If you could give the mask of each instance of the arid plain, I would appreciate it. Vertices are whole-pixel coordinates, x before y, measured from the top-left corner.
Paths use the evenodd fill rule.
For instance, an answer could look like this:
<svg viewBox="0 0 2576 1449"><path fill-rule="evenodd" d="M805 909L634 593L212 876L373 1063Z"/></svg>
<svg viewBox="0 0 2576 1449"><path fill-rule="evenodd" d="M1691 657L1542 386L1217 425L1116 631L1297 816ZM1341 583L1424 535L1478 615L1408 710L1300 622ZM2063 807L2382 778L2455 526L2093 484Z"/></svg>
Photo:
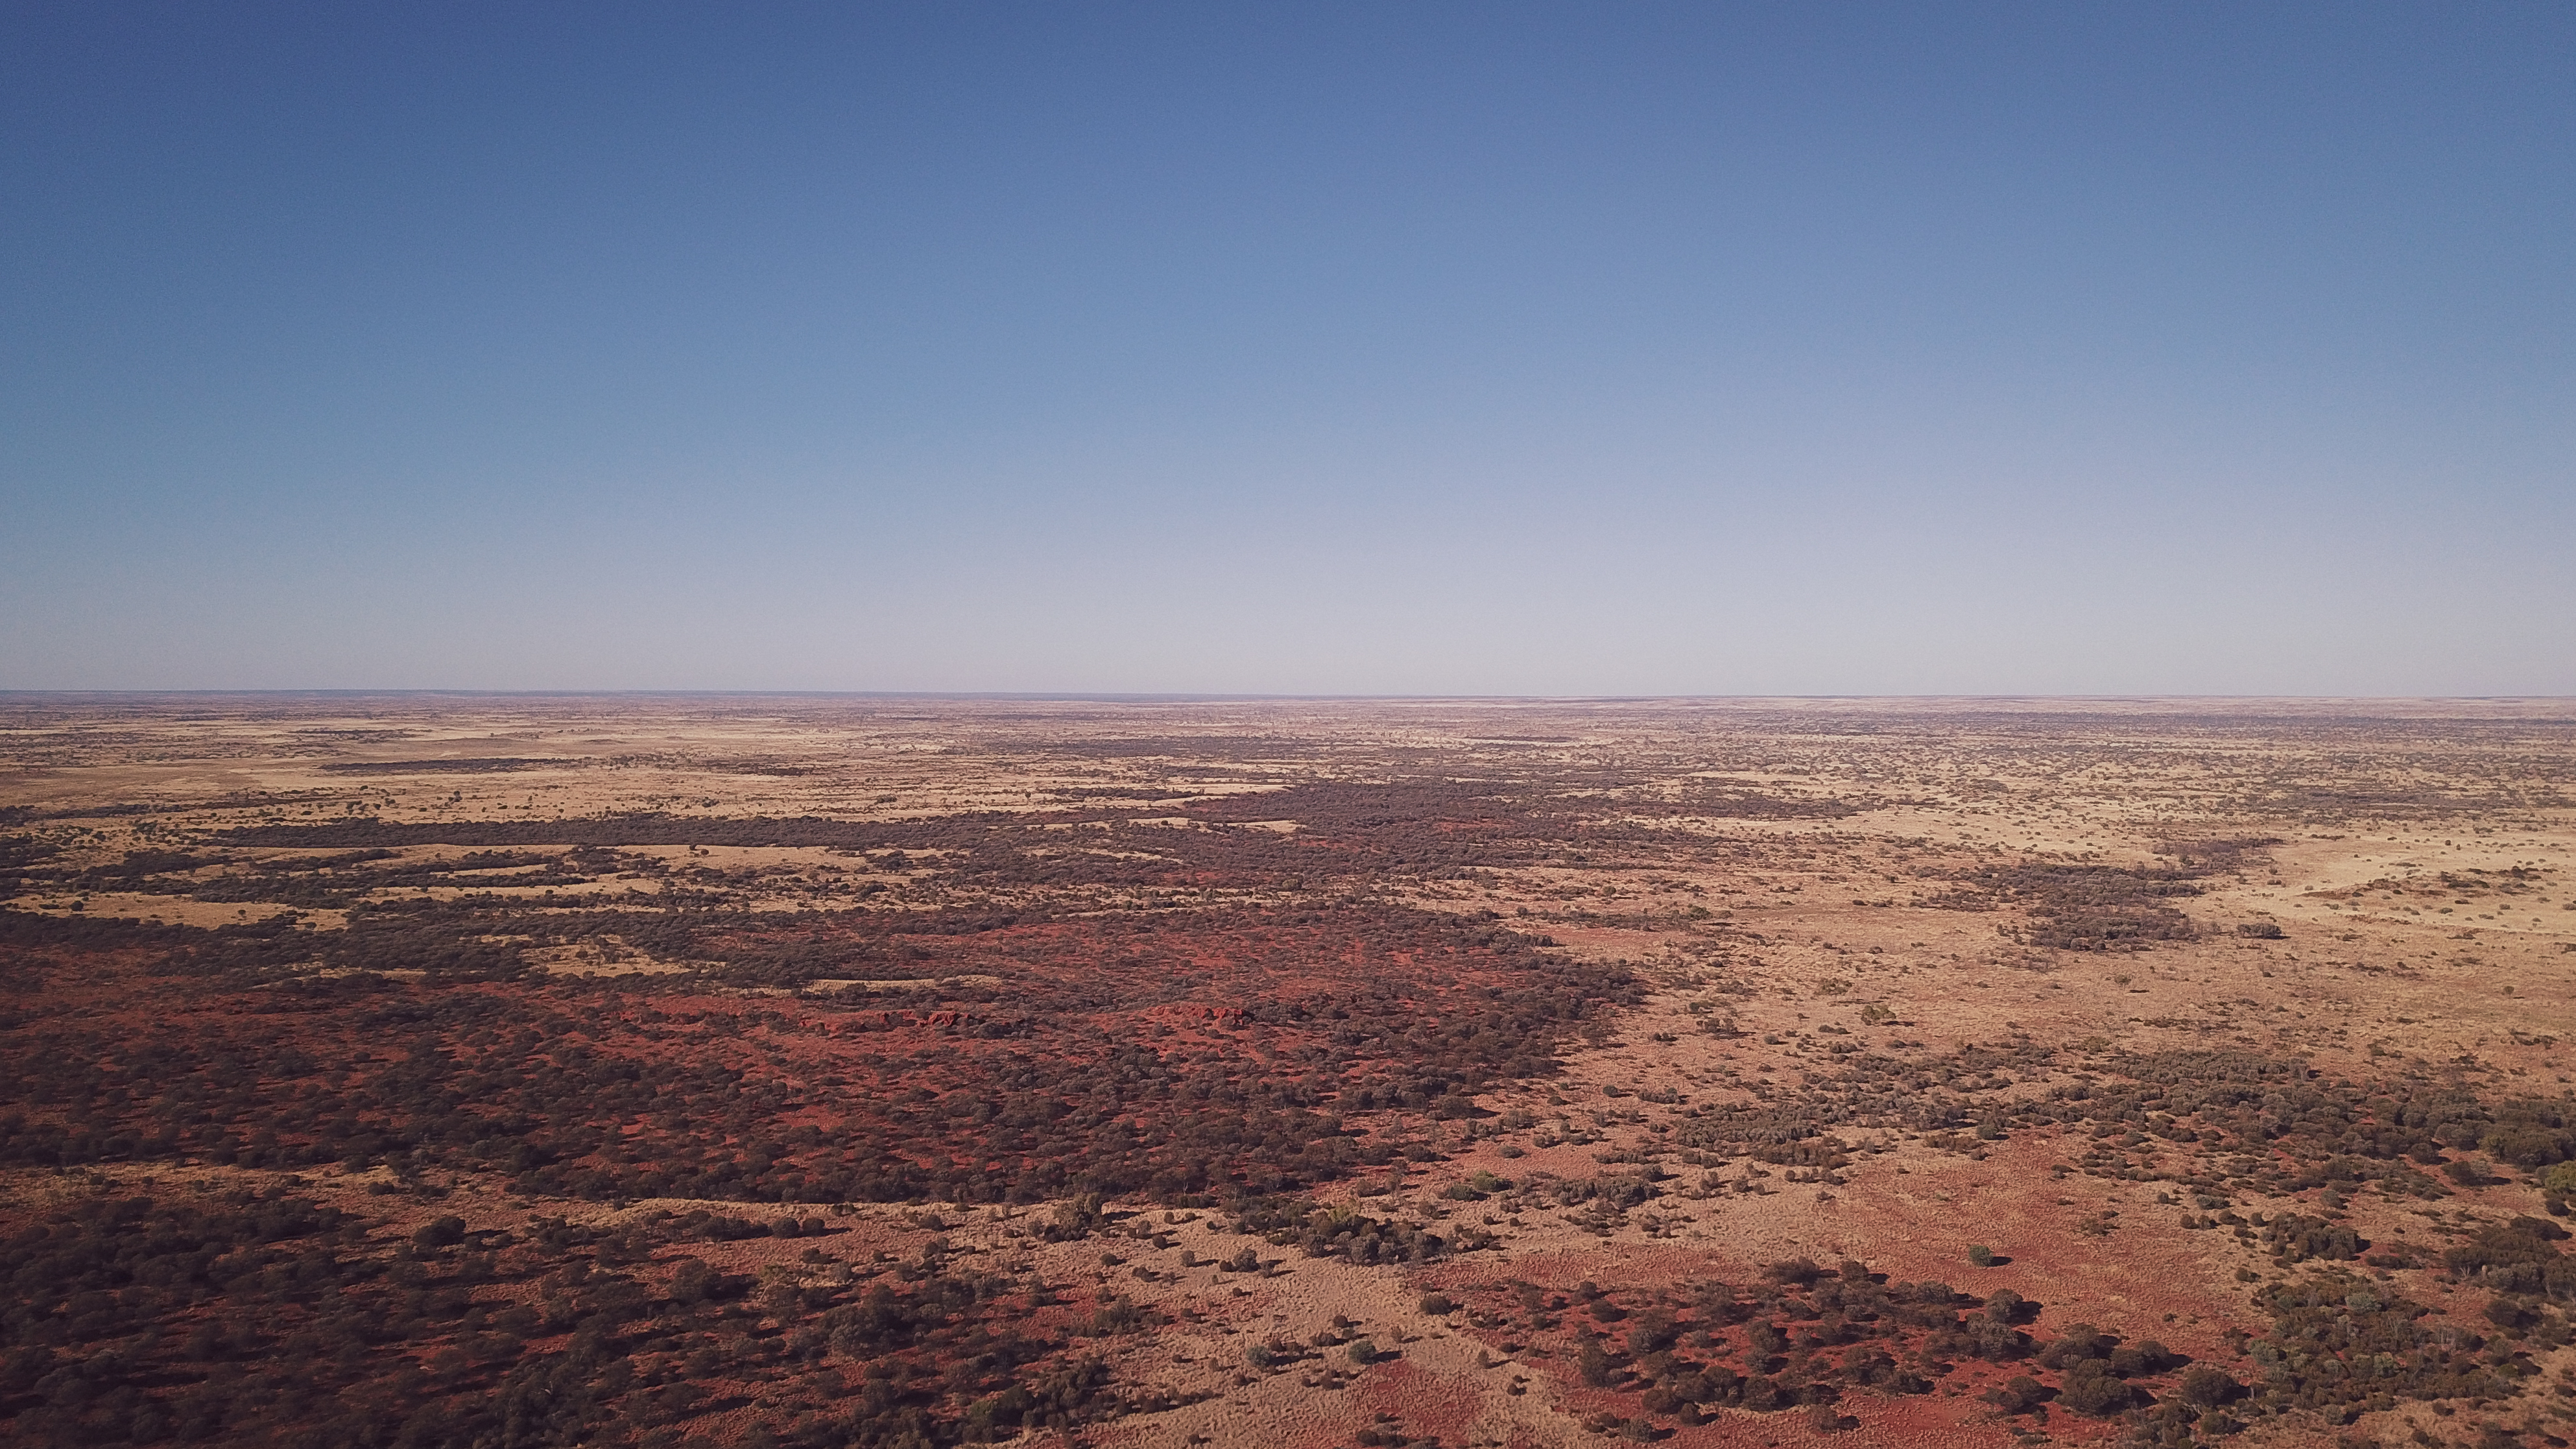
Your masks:
<svg viewBox="0 0 2576 1449"><path fill-rule="evenodd" d="M0 1434L22 1443L1391 1445L2136 1443L2564 1445L2576 1435L2576 1260L2562 1223L2575 1190L2576 702L2044 700L1354 702L238 695L6 698L0 733Z"/></svg>

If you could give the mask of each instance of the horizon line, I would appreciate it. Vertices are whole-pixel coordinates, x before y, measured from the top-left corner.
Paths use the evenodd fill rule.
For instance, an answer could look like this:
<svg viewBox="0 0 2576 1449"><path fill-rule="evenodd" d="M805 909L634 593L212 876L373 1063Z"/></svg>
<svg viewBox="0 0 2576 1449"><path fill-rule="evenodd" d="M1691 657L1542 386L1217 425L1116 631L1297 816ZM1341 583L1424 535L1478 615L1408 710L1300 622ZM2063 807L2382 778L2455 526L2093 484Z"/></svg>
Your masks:
<svg viewBox="0 0 2576 1449"><path fill-rule="evenodd" d="M114 688L0 688L0 700L190 698L217 699L347 699L370 698L533 699L758 699L773 698L902 700L1129 702L1320 702L1616 703L1809 701L1830 702L1924 701L2116 703L2217 702L2576 704L2576 694L2518 693L2474 694L2229 693L2151 692L2055 693L2033 691L1845 693L1425 693L1022 690L847 690L756 688L509 689L442 687L328 687L194 688L122 687Z"/></svg>

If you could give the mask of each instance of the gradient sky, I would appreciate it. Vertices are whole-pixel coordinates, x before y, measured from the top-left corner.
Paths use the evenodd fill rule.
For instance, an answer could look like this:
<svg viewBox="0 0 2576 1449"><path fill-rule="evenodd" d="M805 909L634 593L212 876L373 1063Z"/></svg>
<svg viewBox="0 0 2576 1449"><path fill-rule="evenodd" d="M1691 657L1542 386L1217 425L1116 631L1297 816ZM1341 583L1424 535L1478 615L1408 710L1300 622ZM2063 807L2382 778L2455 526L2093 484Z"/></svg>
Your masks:
<svg viewBox="0 0 2576 1449"><path fill-rule="evenodd" d="M2576 8L2553 4L1874 5L6 5L0 20L0 687L1011 690L1332 693L2576 693Z"/></svg>

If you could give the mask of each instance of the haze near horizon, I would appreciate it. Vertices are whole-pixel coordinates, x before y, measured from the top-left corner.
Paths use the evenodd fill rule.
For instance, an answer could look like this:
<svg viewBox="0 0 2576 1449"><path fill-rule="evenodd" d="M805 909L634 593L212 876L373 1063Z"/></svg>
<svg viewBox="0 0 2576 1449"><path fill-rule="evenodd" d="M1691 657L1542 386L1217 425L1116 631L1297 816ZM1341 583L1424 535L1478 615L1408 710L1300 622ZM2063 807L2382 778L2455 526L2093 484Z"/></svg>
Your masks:
<svg viewBox="0 0 2576 1449"><path fill-rule="evenodd" d="M1175 6L225 8L20 6L1 62L0 295L0 689L323 688L865 690L1314 694L2576 694L2576 490L2570 490L2576 21L2563 7L1321 6L1276 13Z"/></svg>

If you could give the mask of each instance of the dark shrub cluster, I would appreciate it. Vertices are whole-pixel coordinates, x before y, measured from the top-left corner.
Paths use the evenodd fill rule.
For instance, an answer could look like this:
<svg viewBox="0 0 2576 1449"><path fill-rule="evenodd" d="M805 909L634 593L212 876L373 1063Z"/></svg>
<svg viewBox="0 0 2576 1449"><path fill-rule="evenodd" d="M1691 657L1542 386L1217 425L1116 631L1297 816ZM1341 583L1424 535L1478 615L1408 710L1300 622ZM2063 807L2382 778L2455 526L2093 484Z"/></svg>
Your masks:
<svg viewBox="0 0 2576 1449"><path fill-rule="evenodd" d="M1830 1268L1799 1258L1773 1265L1752 1283L1695 1282L1664 1290L1607 1291L1587 1282L1570 1295L1511 1280L1486 1286L1470 1300L1469 1323L1510 1352L1543 1341L1571 1362L1587 1386L1633 1395L1640 1415L1700 1424L1727 1408L1759 1413L1832 1404L1850 1390L1902 1395L1924 1393L1966 1359L2006 1364L2030 1360L2037 1351L2025 1327L2039 1307L2008 1290L1983 1301L1938 1282L1892 1283L1851 1260ZM2094 1335L2049 1366L2091 1375L2078 1361L2097 1357L2116 1380L2165 1374L2182 1362L2153 1344L2126 1351L2106 1335Z"/></svg>
<svg viewBox="0 0 2576 1449"><path fill-rule="evenodd" d="M1321 910L1200 912L982 924L966 931L937 911L779 921L616 915L628 941L724 958L762 950L811 952L799 970L881 970L889 957L925 974L922 985L793 998L747 996L708 976L550 982L527 972L517 940L560 926L534 912L359 913L346 931L302 931L283 921L212 932L49 923L51 943L78 949L86 931L136 954L87 960L95 984L123 979L161 1003L150 1022L130 1030L37 994L0 1033L0 1160L48 1166L188 1157L262 1168L383 1164L409 1175L440 1166L509 1173L528 1192L591 1198L678 1196L778 1202L917 1200L1029 1201L1091 1192L1182 1201L1290 1191L1405 1157L1438 1156L1426 1129L1445 1123L1453 1145L1476 1125L1475 1091L1553 1071L1556 1045L1639 988L1624 970L1573 961L1491 924L1373 905ZM816 1088L827 1091L828 1132L810 1117Z"/></svg>
<svg viewBox="0 0 2576 1449"><path fill-rule="evenodd" d="M510 1239L443 1216L404 1238L289 1193L183 1201L136 1197L75 1202L0 1240L0 1437L28 1444L212 1443L421 1448L649 1443L702 1414L742 1406L756 1387L814 1382L833 1407L763 1429L779 1442L822 1449L903 1443L946 1445L1009 1438L1025 1427L1068 1427L1124 1408L1080 1335L1146 1327L1134 1309L1081 1315L1042 1285L952 1269L935 1257L894 1265L872 1280L785 1286L754 1296L752 1280L658 1246L701 1225L672 1220L616 1235L542 1222L529 1242L543 1266L511 1268Z"/></svg>

